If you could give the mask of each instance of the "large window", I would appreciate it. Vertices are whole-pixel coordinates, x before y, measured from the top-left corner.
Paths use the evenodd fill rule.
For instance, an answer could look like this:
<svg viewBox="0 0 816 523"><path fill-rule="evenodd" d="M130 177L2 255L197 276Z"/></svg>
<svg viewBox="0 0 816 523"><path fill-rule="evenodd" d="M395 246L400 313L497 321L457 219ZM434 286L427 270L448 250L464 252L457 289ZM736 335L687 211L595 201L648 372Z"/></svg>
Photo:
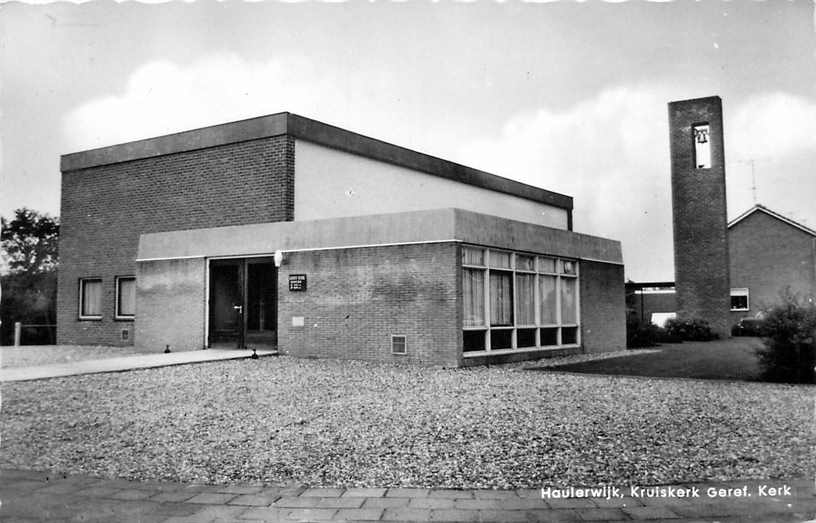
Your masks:
<svg viewBox="0 0 816 523"><path fill-rule="evenodd" d="M578 263L572 260L467 246L462 247L463 285L463 345L466 352L471 354L488 351L544 348L576 345L580 343L579 322Z"/></svg>
<svg viewBox="0 0 816 523"><path fill-rule="evenodd" d="M749 289L745 288L732 288L730 293L731 311L749 311Z"/></svg>
<svg viewBox="0 0 816 523"><path fill-rule="evenodd" d="M95 278L79 279L79 319L102 319L102 280Z"/></svg>
<svg viewBox="0 0 816 523"><path fill-rule="evenodd" d="M116 278L116 308L115 315L116 319L133 319L135 315L135 301L136 281L134 277L130 276L125 277L121 276Z"/></svg>

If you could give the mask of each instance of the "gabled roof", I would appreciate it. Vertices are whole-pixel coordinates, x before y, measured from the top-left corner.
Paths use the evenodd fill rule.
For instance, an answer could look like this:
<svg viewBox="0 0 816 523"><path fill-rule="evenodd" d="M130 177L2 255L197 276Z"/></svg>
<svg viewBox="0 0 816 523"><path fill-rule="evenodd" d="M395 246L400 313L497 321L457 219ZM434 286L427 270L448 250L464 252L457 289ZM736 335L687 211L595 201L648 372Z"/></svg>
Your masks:
<svg viewBox="0 0 816 523"><path fill-rule="evenodd" d="M757 212L762 212L774 218L803 231L804 232L813 236L816 236L816 231L813 230L793 220L771 210L764 206L756 203L753 207L728 223L728 228L731 228L749 216Z"/></svg>

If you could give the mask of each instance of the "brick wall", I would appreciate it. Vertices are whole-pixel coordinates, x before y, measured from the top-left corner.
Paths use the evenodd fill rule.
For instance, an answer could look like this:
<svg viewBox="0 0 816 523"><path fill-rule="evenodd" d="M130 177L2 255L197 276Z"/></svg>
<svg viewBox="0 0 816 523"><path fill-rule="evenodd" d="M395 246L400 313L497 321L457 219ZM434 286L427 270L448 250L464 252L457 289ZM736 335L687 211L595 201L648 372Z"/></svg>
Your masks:
<svg viewBox="0 0 816 523"><path fill-rule="evenodd" d="M749 288L749 311L731 312L732 324L744 317L752 317L761 310L780 302L780 293L787 286L803 299L816 297L816 254L813 236L763 212L757 211L735 224L729 231L729 240L731 275L731 286L735 288Z"/></svg>
<svg viewBox="0 0 816 523"><path fill-rule="evenodd" d="M460 279L457 272L457 244L445 243L315 251L311 252L288 253L279 273L279 344L282 351L300 357L326 357L405 362L431 365L454 366L458 364L460 348ZM307 292L292 292L288 289L289 274L307 274ZM391 334L407 336L407 356L391 355ZM304 327L292 327L292 316L304 318Z"/></svg>
<svg viewBox="0 0 816 523"><path fill-rule="evenodd" d="M113 321L115 293L114 276L136 274L136 257L140 233L290 220L294 217L294 140L286 135L96 167L63 173L62 182L60 261L58 292L57 331L58 343L71 344L85 343L119 345L133 343L133 335L126 343L121 340L122 322ZM99 321L78 321L78 281L79 277L101 277L103 281L103 319Z"/></svg>
<svg viewBox="0 0 816 523"><path fill-rule="evenodd" d="M715 331L727 338L730 332L730 295L726 208L724 157L721 102L718 97L669 103L671 159L675 276L677 296L678 316L682 318L701 318L707 320ZM695 169L693 125L707 122L710 126L711 168Z"/></svg>
<svg viewBox="0 0 816 523"><path fill-rule="evenodd" d="M581 320L581 338L584 351L588 353L624 350L626 346L626 323L624 279L624 266L618 265L585 261L580 261L580 298Z"/></svg>
<svg viewBox="0 0 816 523"><path fill-rule="evenodd" d="M206 263L204 258L139 262L137 272L137 294L135 327L138 334L136 341L137 346L151 352L159 352L169 345L173 351L202 349L205 345Z"/></svg>

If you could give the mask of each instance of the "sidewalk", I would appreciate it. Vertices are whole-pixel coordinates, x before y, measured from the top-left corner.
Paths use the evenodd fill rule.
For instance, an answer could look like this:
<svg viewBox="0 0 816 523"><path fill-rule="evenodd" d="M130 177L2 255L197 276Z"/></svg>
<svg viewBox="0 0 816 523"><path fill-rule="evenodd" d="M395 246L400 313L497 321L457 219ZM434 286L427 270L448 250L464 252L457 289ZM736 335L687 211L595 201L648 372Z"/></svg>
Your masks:
<svg viewBox="0 0 816 523"><path fill-rule="evenodd" d="M632 498L627 489L623 498L560 499L541 500L541 490L461 490L384 488L362 489L309 489L293 485L278 487L243 485L216 486L100 479L86 476L53 476L42 472L2 470L0 474L0 520L31 521L55 520L159 522L174 523L190 522L307 521L452 521L460 522L567 521L662 521L686 522L715 521L724 523L734 521L806 521L814 519L816 499L813 480L739 482L696 484L702 493L701 498ZM706 488L746 488L754 496L707 499ZM759 485L790 485L790 495L757 495Z"/></svg>
<svg viewBox="0 0 816 523"><path fill-rule="evenodd" d="M253 352L249 350L225 349L208 349L202 350L136 355L111 358L79 361L67 363L0 369L0 382L24 381L94 373L115 372L204 362L248 358ZM258 357L278 354L274 350L257 350Z"/></svg>

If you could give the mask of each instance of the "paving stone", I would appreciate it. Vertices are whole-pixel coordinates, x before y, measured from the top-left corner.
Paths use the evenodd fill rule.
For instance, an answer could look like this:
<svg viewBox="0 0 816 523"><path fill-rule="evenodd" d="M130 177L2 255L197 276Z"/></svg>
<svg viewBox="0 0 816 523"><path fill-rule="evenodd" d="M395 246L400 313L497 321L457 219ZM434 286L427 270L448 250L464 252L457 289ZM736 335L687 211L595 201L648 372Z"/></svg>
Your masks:
<svg viewBox="0 0 816 523"><path fill-rule="evenodd" d="M548 509L539 509L535 510L529 510L525 511L529 520L534 521L561 522L566 522L581 521L580 517L576 511L572 509L560 509L556 510Z"/></svg>
<svg viewBox="0 0 816 523"><path fill-rule="evenodd" d="M550 507L555 509L564 508L596 508L596 506L591 499L583 498L568 498L564 499L546 499L542 500Z"/></svg>
<svg viewBox="0 0 816 523"><path fill-rule="evenodd" d="M532 498L541 499L541 489L516 489L516 493L519 497L526 498Z"/></svg>
<svg viewBox="0 0 816 523"><path fill-rule="evenodd" d="M467 522L479 522L482 516L478 510L445 509L440 509L438 510L431 510L430 521L444 521Z"/></svg>
<svg viewBox="0 0 816 523"><path fill-rule="evenodd" d="M455 500L454 499L440 498L411 498L408 505L409 508L430 509L453 509Z"/></svg>
<svg viewBox="0 0 816 523"><path fill-rule="evenodd" d="M321 498L315 497L282 497L273 503L273 506L280 508L317 508Z"/></svg>
<svg viewBox="0 0 816 523"><path fill-rule="evenodd" d="M386 497L409 497L414 498L425 497L429 495L429 489L409 488L389 488L386 493Z"/></svg>
<svg viewBox="0 0 816 523"><path fill-rule="evenodd" d="M204 493L200 493L185 501L186 503L207 504L225 504L236 497L236 495L210 492L206 492Z"/></svg>
<svg viewBox="0 0 816 523"><path fill-rule="evenodd" d="M592 502L599 508L611 508L634 507L643 507L644 505L639 499L627 497L621 498L613 497L609 499L603 498L592 498Z"/></svg>
<svg viewBox="0 0 816 523"><path fill-rule="evenodd" d="M349 488L344 492L343 497L383 497L388 489L382 488Z"/></svg>
<svg viewBox="0 0 816 523"><path fill-rule="evenodd" d="M534 498L518 498L514 499L501 500L501 505L502 509L519 510L551 509L543 500Z"/></svg>
<svg viewBox="0 0 816 523"><path fill-rule="evenodd" d="M85 488L85 484L79 483L42 483L40 488L35 489L40 493L45 494L67 494L76 492Z"/></svg>
<svg viewBox="0 0 816 523"><path fill-rule="evenodd" d="M323 508L332 508L343 509L341 508L351 509L360 508L364 502L366 498L353 498L355 497L348 498L343 497L339 498L318 498L318 507Z"/></svg>
<svg viewBox="0 0 816 523"><path fill-rule="evenodd" d="M337 513L337 509L293 509L287 512L284 517L291 520L304 520L309 521L330 520Z"/></svg>
<svg viewBox="0 0 816 523"><path fill-rule="evenodd" d="M432 498L461 499L471 499L474 497L472 490L441 489L435 489L430 491L429 496Z"/></svg>
<svg viewBox="0 0 816 523"><path fill-rule="evenodd" d="M183 502L197 495L195 492L180 490L182 491L176 491L162 492L155 495L150 498L150 500L162 503L165 502Z"/></svg>
<svg viewBox="0 0 816 523"><path fill-rule="evenodd" d="M517 491L513 490L475 490L473 492L475 499L515 499L519 498Z"/></svg>
<svg viewBox="0 0 816 523"><path fill-rule="evenodd" d="M587 521L600 521L623 520L628 519L627 514L620 509L616 508L592 508L590 509L577 509L577 512L581 519Z"/></svg>
<svg viewBox="0 0 816 523"><path fill-rule="evenodd" d="M345 489L323 488L312 488L306 490L299 495L302 497L340 497L344 493Z"/></svg>
<svg viewBox="0 0 816 523"><path fill-rule="evenodd" d="M270 506L281 497L277 495L249 494L246 495L240 495L228 502L228 504L233 505L256 506Z"/></svg>
<svg viewBox="0 0 816 523"><path fill-rule="evenodd" d="M406 507L412 498L404 497L394 497L392 498L365 498L362 508L393 508Z"/></svg>
<svg viewBox="0 0 816 523"><path fill-rule="evenodd" d="M260 492L264 488L259 486L251 486L229 485L218 487L217 492L222 493L227 493L240 495L255 494Z"/></svg>
<svg viewBox="0 0 816 523"><path fill-rule="evenodd" d="M380 519L384 511L383 509L341 509L333 516L332 520L367 521L376 521Z"/></svg>
<svg viewBox="0 0 816 523"><path fill-rule="evenodd" d="M480 517L479 521L484 522L508 523L517 522L525 522L529 521L528 514L524 511L494 510L479 510Z"/></svg>
<svg viewBox="0 0 816 523"><path fill-rule="evenodd" d="M430 510L426 509L412 509L405 507L401 508L386 508L381 518L384 521L428 521L430 518Z"/></svg>
<svg viewBox="0 0 816 523"><path fill-rule="evenodd" d="M278 521L291 509L284 509L272 507L267 507L265 508L251 508L241 514L240 519L272 521Z"/></svg>
<svg viewBox="0 0 816 523"><path fill-rule="evenodd" d="M96 497L108 497L120 491L120 489L116 488L101 486L93 486L75 492L75 494L79 496Z"/></svg>
<svg viewBox="0 0 816 523"><path fill-rule="evenodd" d="M661 506L655 506L651 507L628 507L620 509L627 514L633 519L637 520L652 519L662 519L679 518L680 516L671 511L669 507Z"/></svg>
<svg viewBox="0 0 816 523"><path fill-rule="evenodd" d="M454 500L454 504L453 508L468 510L498 510L504 507L503 502L505 501L498 499L460 499ZM521 499L517 498L512 501L518 501Z"/></svg>
<svg viewBox="0 0 816 523"><path fill-rule="evenodd" d="M149 491L137 489L125 489L118 492L111 494L107 497L111 499L122 500L131 500L131 501L148 499L157 493L154 491Z"/></svg>

